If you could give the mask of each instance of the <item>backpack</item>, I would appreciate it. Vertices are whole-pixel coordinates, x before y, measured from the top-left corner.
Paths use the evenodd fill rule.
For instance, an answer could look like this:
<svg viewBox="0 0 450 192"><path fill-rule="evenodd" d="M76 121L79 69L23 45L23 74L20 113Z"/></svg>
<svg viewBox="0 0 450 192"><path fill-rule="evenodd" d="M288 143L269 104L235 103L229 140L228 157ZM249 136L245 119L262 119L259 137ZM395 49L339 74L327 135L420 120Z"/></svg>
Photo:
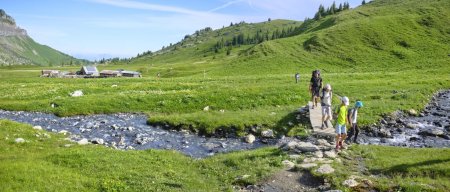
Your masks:
<svg viewBox="0 0 450 192"><path fill-rule="evenodd" d="M349 108L347 113L347 117L350 121L351 118L353 120L354 115L355 117L356 109L354 108Z"/></svg>
<svg viewBox="0 0 450 192"><path fill-rule="evenodd" d="M322 83L322 79L319 77L317 78L313 77L312 80L312 84L313 82L312 87L319 87L320 88Z"/></svg>

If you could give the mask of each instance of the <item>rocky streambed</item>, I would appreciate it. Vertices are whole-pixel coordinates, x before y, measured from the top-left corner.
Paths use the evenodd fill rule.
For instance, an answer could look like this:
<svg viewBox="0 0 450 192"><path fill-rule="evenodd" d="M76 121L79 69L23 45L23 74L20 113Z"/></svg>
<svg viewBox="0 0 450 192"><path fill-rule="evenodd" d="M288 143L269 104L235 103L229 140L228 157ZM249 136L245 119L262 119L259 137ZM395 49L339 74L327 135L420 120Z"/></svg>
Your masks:
<svg viewBox="0 0 450 192"><path fill-rule="evenodd" d="M120 114L62 117L58 117L52 114L37 112L9 111L0 110L0 119L7 119L32 125L55 133L68 134L70 139L81 144L99 144L118 149L136 149L140 150L149 149L163 149L176 150L195 158L207 157L219 153L240 150L247 150L269 145L282 144L284 139L279 140L266 138L262 140L258 138L253 142L249 143L240 138L218 138L201 136L185 131L168 130L147 125L147 116L142 114L118 113ZM437 93L423 111L418 114L414 111L409 111L410 115L399 111L382 119L380 123L366 128L358 138L358 142L364 144L371 144L412 147L450 147L450 90ZM273 138L273 133L268 135ZM245 140L249 139L248 135Z"/></svg>
<svg viewBox="0 0 450 192"><path fill-rule="evenodd" d="M407 112L398 111L386 116L376 125L368 127L362 135L361 133L358 142L365 144L373 144L410 147L450 147L450 90L446 90L435 94L429 103L422 112L417 112L414 110L410 110Z"/></svg>
<svg viewBox="0 0 450 192"><path fill-rule="evenodd" d="M105 145L113 148L122 149L136 149L140 150L149 149L163 149L176 150L195 158L200 158L213 155L217 153L258 148L266 145L257 139L252 143L248 143L238 138L210 138L182 131L173 131L147 125L147 116L140 114L132 114L124 113L108 115L75 116L69 117L58 117L52 114L36 112L10 111L0 110L0 118L6 119L29 124L56 133L67 134L70 139L81 144L86 144L91 143Z"/></svg>

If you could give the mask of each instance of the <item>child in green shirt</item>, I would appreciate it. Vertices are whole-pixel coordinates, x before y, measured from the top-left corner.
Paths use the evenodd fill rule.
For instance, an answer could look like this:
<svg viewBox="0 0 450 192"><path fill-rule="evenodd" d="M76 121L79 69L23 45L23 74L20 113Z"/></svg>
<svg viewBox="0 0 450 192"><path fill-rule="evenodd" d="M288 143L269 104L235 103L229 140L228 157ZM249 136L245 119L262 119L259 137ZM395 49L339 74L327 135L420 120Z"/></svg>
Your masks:
<svg viewBox="0 0 450 192"><path fill-rule="evenodd" d="M344 148L343 143L345 140L347 136L347 133L346 126L349 122L347 115L347 106L349 105L349 101L348 97L345 97L345 96L341 98L341 104L338 109L337 113L338 117L337 116L336 133L336 150L338 150Z"/></svg>

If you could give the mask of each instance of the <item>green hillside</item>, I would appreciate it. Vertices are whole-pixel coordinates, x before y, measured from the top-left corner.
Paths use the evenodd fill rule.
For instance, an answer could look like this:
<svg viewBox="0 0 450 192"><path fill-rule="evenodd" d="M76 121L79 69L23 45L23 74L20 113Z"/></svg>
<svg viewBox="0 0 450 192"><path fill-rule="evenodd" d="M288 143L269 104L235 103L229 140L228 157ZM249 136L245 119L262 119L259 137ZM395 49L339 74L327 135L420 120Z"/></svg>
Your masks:
<svg viewBox="0 0 450 192"><path fill-rule="evenodd" d="M79 60L45 45L42 45L36 42L26 34L26 31L17 27L13 18L0 9L0 57L0 66L21 65L37 65L41 66L72 65L85 63L88 61Z"/></svg>
<svg viewBox="0 0 450 192"><path fill-rule="evenodd" d="M265 22L252 24L242 22L225 27L221 29L213 30L208 27L197 31L193 34L187 35L179 42L168 46L154 53L147 53L134 59L130 63L133 65L139 65L148 68L154 67L164 76L184 76L204 72L200 69L204 69L214 68L226 61L235 59L238 52L251 48L258 42L262 42L270 40L274 38L279 38L283 35L286 36L300 26L302 22L286 20L273 20ZM251 39L254 42L246 44L230 46L224 46L228 43L233 44L233 38L237 38L242 35L243 40ZM217 43L222 44L220 48L216 49ZM228 57L226 53L228 49L231 49ZM171 70L170 74L166 73L167 69ZM193 67L191 66L197 66L201 68ZM256 39L257 36L261 38Z"/></svg>
<svg viewBox="0 0 450 192"><path fill-rule="evenodd" d="M243 31L247 35L251 34L255 35L256 31L264 31L269 30L269 37L275 29L287 28L292 26L296 27L302 23L286 21L275 21L256 24L237 25L203 33L196 40L192 37L177 44L161 50L151 56L135 58L132 63L146 66L150 65L163 72L169 68L172 68L172 76L206 70L215 75L254 74L268 74L291 73L300 69L309 69L320 68L328 72L349 71L374 71L389 68L393 71L398 71L415 68L426 68L430 62L443 67L448 66L450 43L450 26L448 22L450 18L450 2L437 0L424 2L415 0L403 1L391 1L377 0L354 9L343 11L337 14L325 17L319 20L309 20L296 29L294 37L265 41L256 45L247 45L233 48L230 55L226 56L226 48L216 53L212 50L213 44L223 38L228 39L233 31Z"/></svg>

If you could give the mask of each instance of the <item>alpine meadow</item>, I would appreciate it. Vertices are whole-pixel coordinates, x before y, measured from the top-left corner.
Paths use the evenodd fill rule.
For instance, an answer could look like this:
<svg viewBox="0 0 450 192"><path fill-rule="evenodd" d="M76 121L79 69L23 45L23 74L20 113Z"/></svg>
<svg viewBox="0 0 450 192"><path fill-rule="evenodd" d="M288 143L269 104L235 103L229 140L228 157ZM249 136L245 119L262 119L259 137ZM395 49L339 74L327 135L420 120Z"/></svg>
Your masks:
<svg viewBox="0 0 450 192"><path fill-rule="evenodd" d="M277 19L256 23L239 22L217 29L206 27L186 36L181 40L154 52L148 51L126 59L107 59L95 64L99 70L122 69L138 71L142 78L50 78L40 77L42 70L78 71L83 65L96 63L85 60L77 59L37 43L27 36L0 36L0 107L0 111L20 111L49 113L61 117L80 115L135 113L147 115L148 125L176 132L187 132L195 136L221 138L244 138L250 134L262 139L265 131L273 131L272 139L284 140L295 139L307 142L314 136L309 119L299 117L299 109L304 108L312 98L308 89L312 70L320 69L323 83L333 86L333 109L339 107L341 95L349 97L351 104L358 100L365 102L358 116L359 126L366 132L397 112L408 114L412 111L419 111L412 117L418 117L438 92L450 90L450 0L374 0L353 8L332 6L323 12L319 10L315 17L299 21ZM316 162L318 167L329 163L335 170L331 173L322 173L315 168L302 167L315 152L301 153L295 157L278 142L256 149L215 154L204 158L192 158L176 150L153 149L139 150L119 150L103 145L77 145L67 135L46 130L34 130L31 125L0 118L0 185L3 191L225 191L253 190L250 186L265 186L274 175L286 169L284 159L294 163L292 172L307 173L323 187L297 189L292 191L320 191L335 189L343 191L447 191L450 187L450 151L447 146L442 148L422 148L373 145L350 145L348 149L338 153L331 163ZM74 97L69 94L79 89L84 93L82 97ZM346 184L349 177L359 182L354 186ZM295 82L294 73L300 73L300 83ZM441 121L448 121L448 109L440 107L447 111ZM17 143L16 138L22 138L27 142ZM449 128L441 128L448 137Z"/></svg>

